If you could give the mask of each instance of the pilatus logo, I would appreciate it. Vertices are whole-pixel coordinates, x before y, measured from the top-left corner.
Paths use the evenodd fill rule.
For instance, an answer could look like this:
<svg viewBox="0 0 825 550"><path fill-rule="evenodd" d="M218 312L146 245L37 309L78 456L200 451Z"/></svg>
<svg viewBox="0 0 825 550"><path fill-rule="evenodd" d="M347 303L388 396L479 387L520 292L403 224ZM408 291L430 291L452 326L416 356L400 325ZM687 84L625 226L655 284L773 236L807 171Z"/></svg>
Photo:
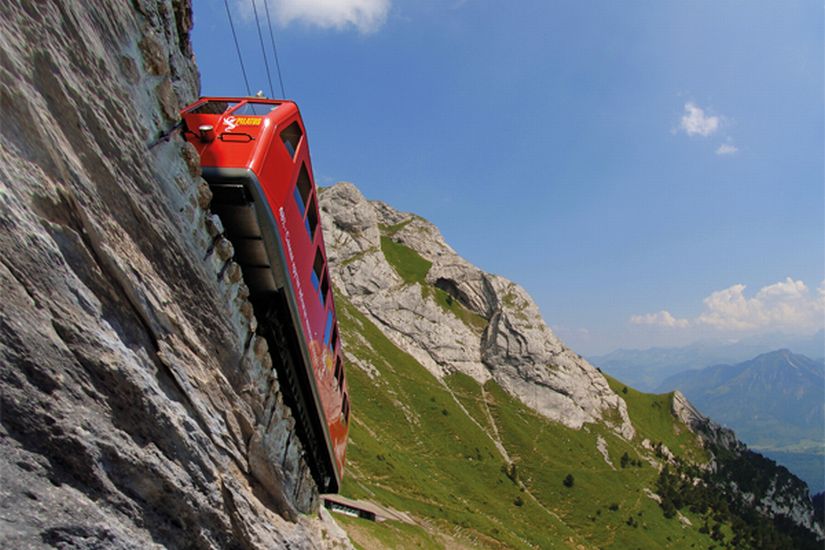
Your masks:
<svg viewBox="0 0 825 550"><path fill-rule="evenodd" d="M229 116L224 118L224 122L226 129L226 131L231 132L235 129L237 125L237 121L236 117L232 116Z"/></svg>
<svg viewBox="0 0 825 550"><path fill-rule="evenodd" d="M259 117L241 117L229 116L224 118L225 131L231 132L238 126L260 126L262 119Z"/></svg>

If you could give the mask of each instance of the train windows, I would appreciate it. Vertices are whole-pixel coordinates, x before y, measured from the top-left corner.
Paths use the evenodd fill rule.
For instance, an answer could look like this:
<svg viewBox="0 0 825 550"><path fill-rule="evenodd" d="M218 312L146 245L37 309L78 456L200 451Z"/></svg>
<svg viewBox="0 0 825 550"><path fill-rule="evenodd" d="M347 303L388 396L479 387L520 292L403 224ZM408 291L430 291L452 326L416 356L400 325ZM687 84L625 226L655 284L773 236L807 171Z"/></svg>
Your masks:
<svg viewBox="0 0 825 550"><path fill-rule="evenodd" d="M281 133L281 138L290 156L294 158L298 145L302 136L302 133L298 122L294 122Z"/></svg>
<svg viewBox="0 0 825 550"><path fill-rule="evenodd" d="M326 302L329 290L329 282L328 271L324 276L321 282L320 295L322 304L326 305Z"/></svg>
<svg viewBox="0 0 825 550"><path fill-rule="evenodd" d="M207 101L188 112L192 114L221 114L235 106L238 102L216 101Z"/></svg>
<svg viewBox="0 0 825 550"><path fill-rule="evenodd" d="M332 335L332 329L334 322L333 314L331 310L328 312L326 324L324 332L324 345L328 347L330 343L331 333Z"/></svg>
<svg viewBox="0 0 825 550"><path fill-rule="evenodd" d="M348 424L349 416L349 403L348 396L344 394L342 405L342 412L343 420L345 424Z"/></svg>
<svg viewBox="0 0 825 550"><path fill-rule="evenodd" d="M324 260L319 246L316 250L316 253L313 265L313 270L311 275L312 283L316 291L320 293L321 289L321 278L323 274L324 264Z"/></svg>
<svg viewBox="0 0 825 550"><path fill-rule="evenodd" d="M241 115L264 116L268 114L279 107L279 105L275 104L259 102L248 102L243 105L233 112L233 115Z"/></svg>
<svg viewBox="0 0 825 550"><path fill-rule="evenodd" d="M337 326L334 326L333 329L330 345L330 350L334 353L337 345L338 337L338 333Z"/></svg>
<svg viewBox="0 0 825 550"><path fill-rule="evenodd" d="M309 235L310 239L313 239L318 222L318 216L315 197L312 194L312 186L308 171L305 165L302 165L296 184L296 188L293 195L301 213L305 215L305 226Z"/></svg>
<svg viewBox="0 0 825 550"><path fill-rule="evenodd" d="M310 239L313 239L318 222L318 217L315 198L314 195L311 199L307 213L306 220L306 226L309 233Z"/></svg>
<svg viewBox="0 0 825 550"><path fill-rule="evenodd" d="M342 363L340 355L336 361L336 367L335 365L334 375L336 382L339 393L342 391L343 383L343 368Z"/></svg>
<svg viewBox="0 0 825 550"><path fill-rule="evenodd" d="M297 204L302 215L305 213L307 204L311 190L311 184L306 166L302 165L296 184L294 195Z"/></svg>

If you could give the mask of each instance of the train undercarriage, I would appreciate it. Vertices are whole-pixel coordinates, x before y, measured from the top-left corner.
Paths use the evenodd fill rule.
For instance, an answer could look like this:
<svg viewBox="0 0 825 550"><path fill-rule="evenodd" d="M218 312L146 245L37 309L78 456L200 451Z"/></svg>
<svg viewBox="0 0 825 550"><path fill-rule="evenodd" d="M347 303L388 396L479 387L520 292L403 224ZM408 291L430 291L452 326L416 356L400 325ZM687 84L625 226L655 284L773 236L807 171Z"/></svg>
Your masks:
<svg viewBox="0 0 825 550"><path fill-rule="evenodd" d="M300 455L303 463L296 470L309 469L315 484L314 493L336 492L338 488L331 461L331 452L324 430L320 404L313 394L311 374L304 366L306 362L298 333L295 328L298 322L295 304L290 304L290 291L273 214L266 202L256 178L248 172L204 168L203 173L213 195L210 210L219 216L224 228L224 235L233 244L235 261L240 265L258 323L257 334L266 339L284 402L293 413L296 434L302 448ZM317 497L308 500L316 506Z"/></svg>

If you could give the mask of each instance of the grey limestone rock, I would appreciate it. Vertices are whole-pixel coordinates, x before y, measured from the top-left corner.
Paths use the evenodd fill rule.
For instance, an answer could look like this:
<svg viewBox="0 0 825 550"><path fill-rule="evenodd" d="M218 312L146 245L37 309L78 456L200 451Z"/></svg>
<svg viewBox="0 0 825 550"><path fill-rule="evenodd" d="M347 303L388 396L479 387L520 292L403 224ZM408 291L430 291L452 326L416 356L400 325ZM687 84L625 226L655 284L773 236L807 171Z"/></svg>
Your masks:
<svg viewBox="0 0 825 550"><path fill-rule="evenodd" d="M398 211L383 202L366 200L354 184L340 183L324 190L319 197L334 282L337 288L379 326L391 340L414 357L435 375L441 377L452 372L462 372L481 382L494 379L512 394L546 417L576 429L588 422L606 421L627 439L634 435L624 401L611 391L604 377L585 360L567 348L545 324L535 304L524 289L502 277L483 272L458 255L445 241L434 225L415 215ZM433 295L418 284L409 284L401 279L381 251L381 227L392 239L413 250L432 264L426 276L427 285L442 290L469 312L483 321L484 327L468 324L440 306Z"/></svg>
<svg viewBox="0 0 825 550"><path fill-rule="evenodd" d="M673 395L672 404L672 411L674 415L694 432L699 435L701 440L705 446L716 445L735 452L741 452L745 450L745 445L737 439L733 431L714 422L705 416L694 407L678 389Z"/></svg>
<svg viewBox="0 0 825 550"><path fill-rule="evenodd" d="M196 152L179 138L157 139L176 122L179 108L197 97L199 82L188 38L192 20L189 0L90 0L83 2L13 0L0 3L0 134L0 458L0 546L7 548L61 547L82 548L316 548L346 546L321 519L295 514L295 507L312 509L315 494L305 489L305 472L285 469L283 456L292 421L283 405L266 345L254 335L256 324L239 271L220 242L221 223L207 212L210 194L200 177Z"/></svg>

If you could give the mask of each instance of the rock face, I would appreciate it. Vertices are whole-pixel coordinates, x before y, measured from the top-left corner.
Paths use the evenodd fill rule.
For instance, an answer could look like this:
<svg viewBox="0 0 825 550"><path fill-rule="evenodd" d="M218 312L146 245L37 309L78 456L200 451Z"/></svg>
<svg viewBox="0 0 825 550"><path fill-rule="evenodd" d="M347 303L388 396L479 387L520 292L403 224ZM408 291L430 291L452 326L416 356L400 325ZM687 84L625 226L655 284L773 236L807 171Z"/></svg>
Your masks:
<svg viewBox="0 0 825 550"><path fill-rule="evenodd" d="M782 467L778 467L771 461L751 451L738 439L733 431L718 424L702 414L689 402L681 392L675 391L672 402L672 413L698 435L705 448L710 452L711 460L708 466L717 477L718 481L766 516L771 517L783 516L791 522L812 532L821 540L825 536L823 525L816 521L813 505L809 497L808 490L804 483ZM747 468L750 473L757 472L761 479L758 487L749 487L751 480L740 473Z"/></svg>
<svg viewBox="0 0 825 550"><path fill-rule="evenodd" d="M109 0L28 2L13 0L0 3L0 103L3 115L0 145L0 378L0 546L7 548L50 546L89 548L189 547L194 548L257 548L349 546L328 523L294 513L296 508L312 508L314 494L306 489L306 473L294 468L300 451L292 444L292 419L282 402L265 342L254 335L256 321L230 247L220 236L220 221L208 213L209 191L200 178L196 152L178 138L158 140L159 135L176 123L178 108L197 97L198 77L187 36L192 22L189 0Z"/></svg>
<svg viewBox="0 0 825 550"><path fill-rule="evenodd" d="M695 433L699 435L705 447L720 447L736 453L740 453L747 449L745 445L737 439L735 434L732 430L722 427L705 416L689 402L681 392L675 390L672 401L672 413Z"/></svg>
<svg viewBox="0 0 825 550"><path fill-rule="evenodd" d="M521 287L502 277L485 273L462 258L448 245L434 225L413 214L400 212L381 202L367 201L353 184L340 183L323 191L319 197L334 283L339 290L384 331L388 337L438 377L461 371L482 383L491 378L527 405L549 418L575 429L588 422L606 421L626 438L633 438L634 430L628 418L625 403L609 387L604 377L586 361L566 347L544 323L534 302ZM431 264L424 281L412 282L403 279L382 252L382 234L416 253ZM468 322L438 304L438 291L430 291L434 286L480 322Z"/></svg>

